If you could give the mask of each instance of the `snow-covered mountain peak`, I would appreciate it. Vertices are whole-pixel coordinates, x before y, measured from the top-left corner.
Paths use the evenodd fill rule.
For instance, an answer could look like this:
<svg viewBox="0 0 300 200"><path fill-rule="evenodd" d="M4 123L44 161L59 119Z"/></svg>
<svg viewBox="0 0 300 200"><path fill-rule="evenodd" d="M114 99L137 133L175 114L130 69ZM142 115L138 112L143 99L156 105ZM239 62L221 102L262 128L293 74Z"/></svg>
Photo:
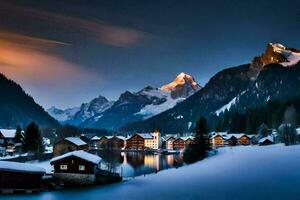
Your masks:
<svg viewBox="0 0 300 200"><path fill-rule="evenodd" d="M192 76L182 72L178 75L176 77L171 83L164 85L160 88L161 90L172 93L171 94L172 98L185 98L193 94L200 89L201 89L201 86L196 82Z"/></svg>
<svg viewBox="0 0 300 200"><path fill-rule="evenodd" d="M192 76L187 74L183 72L182 72L170 83L162 86L161 89L162 90L170 92L176 89L176 88L187 84L188 85L190 85L193 89L197 90L201 88L197 82L196 82Z"/></svg>
<svg viewBox="0 0 300 200"><path fill-rule="evenodd" d="M299 62L300 60L300 51L296 49L292 48L288 48L283 45L279 43L269 43L264 53L260 56L254 58L251 64L252 68L260 70L266 65L271 64L280 64L285 67L293 66Z"/></svg>

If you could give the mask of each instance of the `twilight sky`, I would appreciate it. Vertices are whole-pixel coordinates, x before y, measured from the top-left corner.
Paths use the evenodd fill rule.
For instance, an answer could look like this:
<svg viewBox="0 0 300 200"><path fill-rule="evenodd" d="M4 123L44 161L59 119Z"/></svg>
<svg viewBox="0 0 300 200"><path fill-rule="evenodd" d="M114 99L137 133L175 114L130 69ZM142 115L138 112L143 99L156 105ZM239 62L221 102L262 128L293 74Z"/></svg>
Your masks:
<svg viewBox="0 0 300 200"><path fill-rule="evenodd" d="M261 54L268 42L279 42L291 47L300 48L300 0L281 1L277 0L242 0L205 1L197 0L94 0L18 0L0 0L0 71L16 81L43 106L47 108L53 105L62 108L77 106L92 99L100 94L112 100L117 99L124 90L136 91L147 85L158 87L170 81L179 73L183 71L193 76L203 86L213 74L224 68L250 62L254 55Z"/></svg>

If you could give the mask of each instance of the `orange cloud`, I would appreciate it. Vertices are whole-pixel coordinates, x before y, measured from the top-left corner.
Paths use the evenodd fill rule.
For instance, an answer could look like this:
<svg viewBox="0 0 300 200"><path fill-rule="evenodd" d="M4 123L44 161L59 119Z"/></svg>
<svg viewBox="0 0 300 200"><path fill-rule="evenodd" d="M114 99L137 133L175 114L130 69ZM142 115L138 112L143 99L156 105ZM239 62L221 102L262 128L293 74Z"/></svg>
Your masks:
<svg viewBox="0 0 300 200"><path fill-rule="evenodd" d="M30 85L62 85L60 84L70 85L81 82L86 78L94 77L93 75L85 71L78 65L68 61L57 55L53 51L55 47L68 44L62 42L49 40L4 32L0 32L0 72L15 80L23 84Z"/></svg>
<svg viewBox="0 0 300 200"><path fill-rule="evenodd" d="M123 47L129 47L138 44L142 40L149 37L151 35L148 33L131 28L121 26L113 25L103 21L98 20L96 21L88 20L76 17L64 15L62 14L38 10L27 7L15 5L3 2L0 2L1 7L6 9L12 11L16 12L19 16L29 17L35 20L41 20L46 21L49 23L63 24L64 26L72 28L86 35L87 37L92 38L99 42L107 45Z"/></svg>

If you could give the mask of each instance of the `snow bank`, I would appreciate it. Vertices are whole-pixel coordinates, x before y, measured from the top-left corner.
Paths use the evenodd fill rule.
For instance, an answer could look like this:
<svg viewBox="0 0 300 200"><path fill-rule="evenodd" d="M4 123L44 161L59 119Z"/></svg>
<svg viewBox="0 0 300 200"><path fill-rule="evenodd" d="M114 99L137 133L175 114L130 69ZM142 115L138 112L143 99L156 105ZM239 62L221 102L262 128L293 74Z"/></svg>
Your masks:
<svg viewBox="0 0 300 200"><path fill-rule="evenodd" d="M244 200L242 199L273 199L297 199L300 195L300 170L300 145L295 146L271 145L269 146L242 146L221 148L216 156L211 157L195 164L180 168L162 171L157 174L137 178L133 180L117 184L74 190L43 193L32 196L18 196L14 198L23 200L48 199L54 200L62 199L67 200L96 199L109 200L114 199L127 200L137 200L141 199L146 200L156 200L173 199L175 200L188 199L192 200L197 199L205 200L234 199Z"/></svg>

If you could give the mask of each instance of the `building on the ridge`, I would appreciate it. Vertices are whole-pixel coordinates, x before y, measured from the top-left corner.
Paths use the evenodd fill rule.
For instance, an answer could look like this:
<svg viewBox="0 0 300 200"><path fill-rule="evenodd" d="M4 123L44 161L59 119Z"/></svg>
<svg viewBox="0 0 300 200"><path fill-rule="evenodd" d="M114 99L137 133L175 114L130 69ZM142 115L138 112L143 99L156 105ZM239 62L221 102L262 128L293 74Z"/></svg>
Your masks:
<svg viewBox="0 0 300 200"><path fill-rule="evenodd" d="M44 169L31 164L15 162L7 161L0 161L0 191L7 193L20 192L20 191L27 192L36 192L41 190L42 188L42 178L46 171Z"/></svg>
<svg viewBox="0 0 300 200"><path fill-rule="evenodd" d="M88 153L84 151L80 150L81 151L73 151L54 158L49 162L54 168L54 177L66 184L74 184L85 185L94 184L96 180L96 175L101 169L101 163L102 159L99 156Z"/></svg>
<svg viewBox="0 0 300 200"><path fill-rule="evenodd" d="M78 137L67 137L55 143L53 149L53 155L56 156L64 154L68 152L79 150L87 150L88 148L88 144Z"/></svg>

